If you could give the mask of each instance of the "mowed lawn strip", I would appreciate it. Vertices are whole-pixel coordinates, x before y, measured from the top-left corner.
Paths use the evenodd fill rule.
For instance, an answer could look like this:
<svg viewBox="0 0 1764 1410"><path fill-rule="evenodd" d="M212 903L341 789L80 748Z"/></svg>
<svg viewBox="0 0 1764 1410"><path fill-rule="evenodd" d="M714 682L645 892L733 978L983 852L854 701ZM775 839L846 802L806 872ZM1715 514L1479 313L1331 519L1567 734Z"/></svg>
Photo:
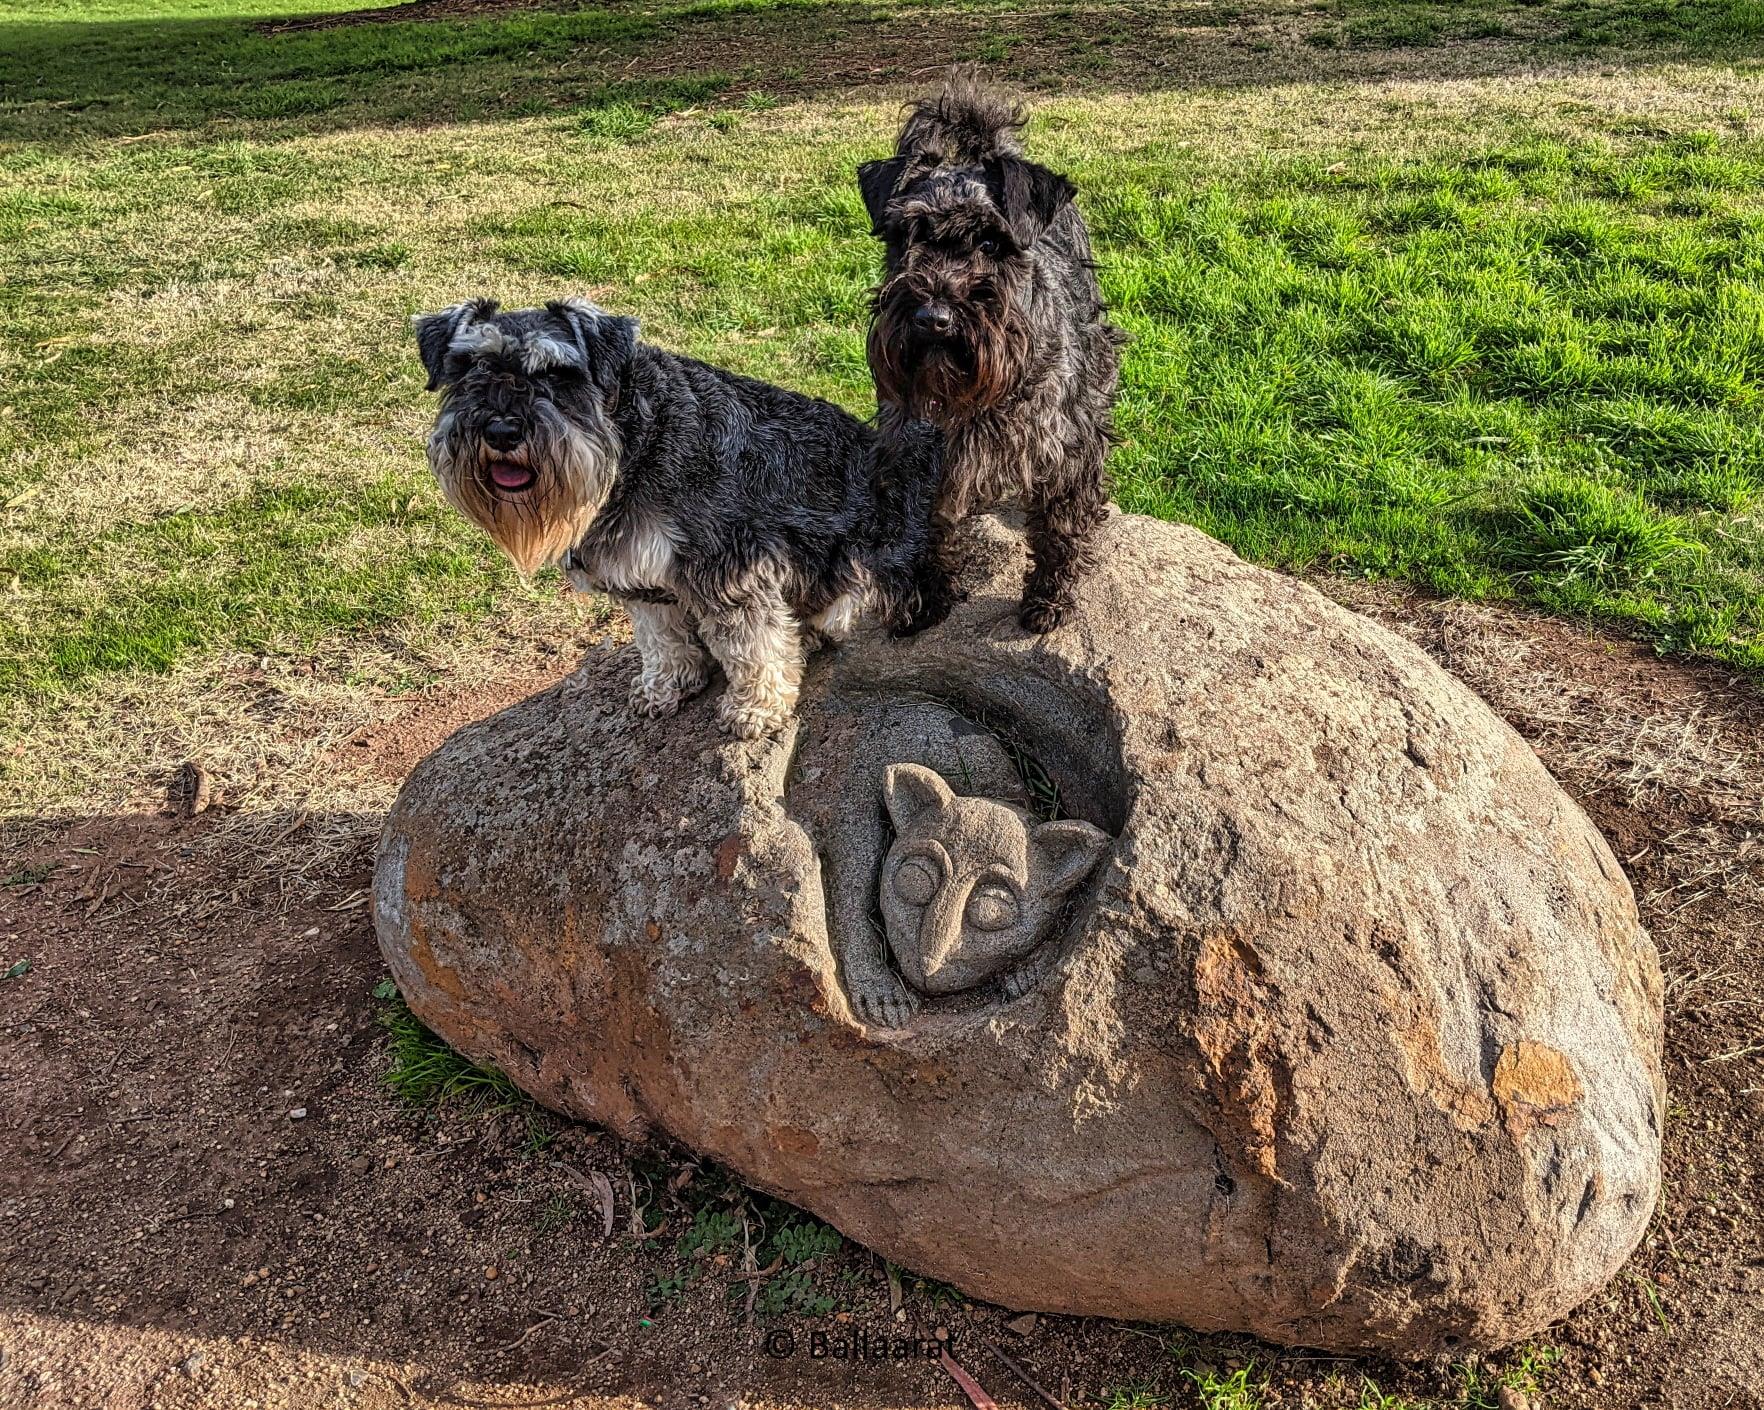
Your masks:
<svg viewBox="0 0 1764 1410"><path fill-rule="evenodd" d="M403 323L410 312L483 291L517 302L580 289L642 317L652 338L868 410L862 319L877 259L850 173L887 144L893 102L714 100L717 71L676 77L675 99L620 106L587 67L577 109L424 128L290 129L263 141L195 116L137 143L22 139L0 157L0 700L14 724L117 672L156 671L217 649L289 650L441 617L518 613L528 599L483 541L442 506L420 458L428 405ZM1542 107L1516 105L1508 88L1402 97L1402 117L1379 122L1381 96L1356 87L1049 95L1039 101L1033 148L1080 181L1114 315L1131 331L1114 471L1125 508L1196 522L1255 559L1395 579L1470 597L1517 597L1753 670L1764 667L1764 538L1758 393L1764 337L1764 138L1725 96L1733 75L1679 68L1659 79L1683 113L1591 79ZM373 24L319 31L338 53L388 43Z"/></svg>

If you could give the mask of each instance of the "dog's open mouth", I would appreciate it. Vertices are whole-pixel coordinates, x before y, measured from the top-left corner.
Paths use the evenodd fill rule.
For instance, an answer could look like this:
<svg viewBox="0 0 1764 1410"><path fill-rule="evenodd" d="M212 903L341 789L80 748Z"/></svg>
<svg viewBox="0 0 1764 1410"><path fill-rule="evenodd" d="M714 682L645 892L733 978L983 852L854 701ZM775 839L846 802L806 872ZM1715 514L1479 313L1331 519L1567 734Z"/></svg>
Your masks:
<svg viewBox="0 0 1764 1410"><path fill-rule="evenodd" d="M535 479L534 473L525 466L509 460L499 459L490 462L488 468L490 479L497 490L506 494L517 494L531 487Z"/></svg>

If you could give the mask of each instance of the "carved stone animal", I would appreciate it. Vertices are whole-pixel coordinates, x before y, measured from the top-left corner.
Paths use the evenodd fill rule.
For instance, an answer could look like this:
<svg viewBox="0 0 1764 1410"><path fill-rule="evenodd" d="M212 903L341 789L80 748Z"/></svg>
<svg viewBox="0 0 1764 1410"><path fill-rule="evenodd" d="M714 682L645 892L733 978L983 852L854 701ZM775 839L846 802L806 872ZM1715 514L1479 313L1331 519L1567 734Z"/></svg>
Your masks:
<svg viewBox="0 0 1764 1410"><path fill-rule="evenodd" d="M1110 840L1098 827L1078 819L1036 822L1027 810L987 798L959 798L936 772L914 764L895 764L885 772L882 791L897 835L882 868L880 901L892 954L909 984L924 994L945 995L971 988L1029 959L1068 893L1089 873ZM1005 980L1006 997L1022 994L1040 971Z"/></svg>

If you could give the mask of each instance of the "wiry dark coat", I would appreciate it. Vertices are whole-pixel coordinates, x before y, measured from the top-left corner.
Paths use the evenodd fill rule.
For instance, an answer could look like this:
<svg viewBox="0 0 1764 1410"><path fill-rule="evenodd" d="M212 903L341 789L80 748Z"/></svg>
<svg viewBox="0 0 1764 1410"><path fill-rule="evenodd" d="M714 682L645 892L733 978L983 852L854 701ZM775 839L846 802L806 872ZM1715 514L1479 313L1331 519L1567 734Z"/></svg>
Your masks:
<svg viewBox="0 0 1764 1410"><path fill-rule="evenodd" d="M626 538L666 521L673 550L669 582L627 583L616 570L598 585L615 594L674 592L705 608L727 605L743 594L756 573L777 572L798 615L813 618L868 573L889 605L911 590L937 476L936 433L921 423L890 445L885 465L876 431L836 406L637 341L637 322L573 302L502 312L491 300L444 313L418 330L433 389L445 394L436 434L454 444L451 458L477 466L491 421L511 422L525 431L517 451L537 475L539 493L562 491L547 484L566 434L583 434L613 447L604 493L588 492L598 509L570 555L570 566L592 577L600 559L623 561Z"/></svg>
<svg viewBox="0 0 1764 1410"><path fill-rule="evenodd" d="M611 418L621 443L620 469L605 507L572 555L577 564L592 565L603 551L613 556L626 530L666 513L676 527L674 589L706 607L727 603L746 591L755 574L777 570L785 599L800 618L811 621L847 592L867 595L890 621L901 613L915 590L919 561L925 553L937 474L936 432L921 422L890 442L885 465L877 430L829 403L637 342Z"/></svg>
<svg viewBox="0 0 1764 1410"><path fill-rule="evenodd" d="M1021 614L1024 627L1040 632L1055 627L1070 604L1075 581L1094 565L1093 535L1108 511L1104 461L1110 441L1123 335L1106 321L1087 232L1067 179L1024 158L1017 134L1026 119L1015 107L957 73L939 96L911 108L893 158L863 165L858 181L876 233L885 243L884 277L875 294L868 348L883 432L892 435L922 417L945 431L944 481L933 534L946 561L949 529L970 513L1008 498L1022 499L1032 557Z"/></svg>
<svg viewBox="0 0 1764 1410"><path fill-rule="evenodd" d="M929 425L902 428L888 438L831 404L640 343L636 323L577 299L503 313L490 301L462 304L417 322L419 349L443 404L429 442L430 461L452 502L495 537L524 570L557 561L580 586L603 589L627 602L645 663L632 702L647 714L668 714L706 681L708 647L731 680L722 707L728 727L750 736L778 726L794 700L807 629L824 638L842 635L865 609L903 630L915 614L923 581L938 474L938 433Z"/></svg>

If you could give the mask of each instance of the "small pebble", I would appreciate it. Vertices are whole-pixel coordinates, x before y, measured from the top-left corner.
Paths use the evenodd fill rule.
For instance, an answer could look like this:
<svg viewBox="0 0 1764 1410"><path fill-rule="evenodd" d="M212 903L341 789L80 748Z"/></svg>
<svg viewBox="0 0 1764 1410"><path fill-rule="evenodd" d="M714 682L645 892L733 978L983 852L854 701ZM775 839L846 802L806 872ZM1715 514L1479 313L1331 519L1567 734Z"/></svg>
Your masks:
<svg viewBox="0 0 1764 1410"><path fill-rule="evenodd" d="M291 1109L288 1113L289 1118L293 1120L302 1120L306 1118L308 1114L308 1109L304 1107L297 1107Z"/></svg>
<svg viewBox="0 0 1764 1410"><path fill-rule="evenodd" d="M205 1356L203 1352L197 1351L188 1355L180 1364L179 1369L185 1377L194 1377L201 1368L205 1361Z"/></svg>
<svg viewBox="0 0 1764 1410"><path fill-rule="evenodd" d="M499 1269L494 1265L490 1265L485 1268L484 1275L487 1280L495 1280L499 1275Z"/></svg>

